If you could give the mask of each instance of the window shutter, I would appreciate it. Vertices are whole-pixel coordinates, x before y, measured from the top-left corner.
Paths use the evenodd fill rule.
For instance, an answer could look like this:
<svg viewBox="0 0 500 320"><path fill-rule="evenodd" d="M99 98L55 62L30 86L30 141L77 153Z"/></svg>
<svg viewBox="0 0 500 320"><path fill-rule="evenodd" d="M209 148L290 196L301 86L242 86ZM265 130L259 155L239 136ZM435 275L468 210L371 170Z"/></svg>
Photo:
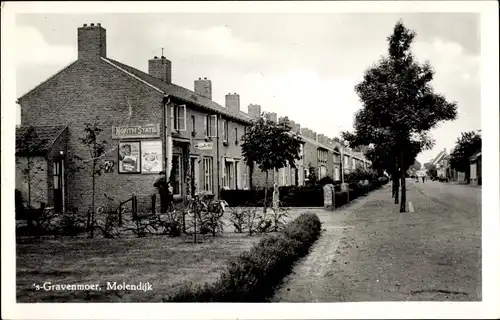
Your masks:
<svg viewBox="0 0 500 320"><path fill-rule="evenodd" d="M226 186L227 177L226 176L225 164L225 160L224 157L222 162L221 160L221 167L222 171L221 169L222 175L222 186Z"/></svg>
<svg viewBox="0 0 500 320"><path fill-rule="evenodd" d="M179 105L178 108L178 117L177 115L178 123L178 130L181 131L185 131L186 129L186 106L184 105Z"/></svg>

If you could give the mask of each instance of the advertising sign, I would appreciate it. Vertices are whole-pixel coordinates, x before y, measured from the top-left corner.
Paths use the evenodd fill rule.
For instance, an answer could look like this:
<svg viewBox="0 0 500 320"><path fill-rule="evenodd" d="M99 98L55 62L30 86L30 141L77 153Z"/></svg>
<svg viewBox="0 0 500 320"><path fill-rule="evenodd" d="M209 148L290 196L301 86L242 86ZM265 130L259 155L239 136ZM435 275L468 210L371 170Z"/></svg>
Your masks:
<svg viewBox="0 0 500 320"><path fill-rule="evenodd" d="M140 165L141 160L140 155L140 142L119 142L119 173L140 173L141 166Z"/></svg>
<svg viewBox="0 0 500 320"><path fill-rule="evenodd" d="M160 137L160 124L150 124L146 125L141 125L119 126L112 126L112 138L115 139L141 138L156 138Z"/></svg>
<svg viewBox="0 0 500 320"><path fill-rule="evenodd" d="M212 150L213 148L213 142L209 142L200 141L196 142L195 141L194 147L199 150Z"/></svg>
<svg viewBox="0 0 500 320"><path fill-rule="evenodd" d="M156 141L141 141L141 160L142 168L141 173L160 173L163 169L163 154L162 143L161 139Z"/></svg>

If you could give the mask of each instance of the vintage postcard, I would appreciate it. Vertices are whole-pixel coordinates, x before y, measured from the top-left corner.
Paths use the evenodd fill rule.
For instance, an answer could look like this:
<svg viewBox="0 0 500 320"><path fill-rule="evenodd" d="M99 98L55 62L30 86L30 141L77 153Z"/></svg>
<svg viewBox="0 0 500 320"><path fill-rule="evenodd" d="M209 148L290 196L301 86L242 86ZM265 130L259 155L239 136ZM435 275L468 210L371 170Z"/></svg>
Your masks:
<svg viewBox="0 0 500 320"><path fill-rule="evenodd" d="M495 318L500 316L499 276L498 65L498 15L495 1L299 2L94 2L56 3L42 2L2 2L2 317L7 319L120 318L218 319L445 318Z"/></svg>

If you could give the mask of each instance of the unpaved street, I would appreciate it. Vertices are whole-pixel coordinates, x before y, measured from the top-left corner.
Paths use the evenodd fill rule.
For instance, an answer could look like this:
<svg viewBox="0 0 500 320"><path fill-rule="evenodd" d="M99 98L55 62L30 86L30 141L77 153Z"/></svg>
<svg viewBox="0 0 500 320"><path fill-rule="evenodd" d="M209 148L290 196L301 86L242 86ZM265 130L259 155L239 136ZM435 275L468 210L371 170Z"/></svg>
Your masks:
<svg viewBox="0 0 500 320"><path fill-rule="evenodd" d="M399 213L399 205L395 205L390 195L391 191L390 184L336 212L319 211L326 230L312 249L311 253L295 267L294 272L276 294L272 301L293 302L389 301L477 301L481 299L481 191L479 187L452 185L435 182L417 183L408 180L408 201L412 202L415 212Z"/></svg>

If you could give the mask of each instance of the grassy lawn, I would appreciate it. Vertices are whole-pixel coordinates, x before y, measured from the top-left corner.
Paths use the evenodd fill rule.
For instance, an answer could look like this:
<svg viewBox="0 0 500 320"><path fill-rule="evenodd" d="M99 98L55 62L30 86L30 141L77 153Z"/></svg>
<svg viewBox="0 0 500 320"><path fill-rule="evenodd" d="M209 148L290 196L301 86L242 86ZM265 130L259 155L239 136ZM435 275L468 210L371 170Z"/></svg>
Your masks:
<svg viewBox="0 0 500 320"><path fill-rule="evenodd" d="M16 246L17 254L17 302L71 302L96 301L111 302L115 301L130 302L161 302L162 298L174 292L184 284L191 282L200 283L215 281L226 266L229 260L248 250L258 241L261 237L234 233L233 226L228 222L229 209L224 218L226 232L220 237L204 237L202 243L194 244L192 237L170 238L166 236L150 236L143 238L127 237L116 239L108 239L64 238L38 241L34 243L24 243L20 240ZM99 284L102 291L48 290L35 290L33 283L42 286L46 281L54 285L89 284ZM148 282L154 287L152 291L107 290L107 282L135 284ZM313 209L293 208L288 211L288 221L294 219L302 212L323 212L322 208ZM261 212L263 208L255 208Z"/></svg>
<svg viewBox="0 0 500 320"><path fill-rule="evenodd" d="M46 240L36 243L24 244L20 243L16 244L17 256L17 302L82 302L88 300L110 302L114 301L133 302L160 302L163 297L173 292L184 283L191 281L198 283L214 281L227 264L229 259L252 247L260 238L244 234L226 233L222 236L215 238L206 237L201 245L192 243L192 238L171 238L164 236L155 236L143 238L105 239L81 239L67 238L55 240ZM102 291L57 291L35 290L33 284L43 285L44 281L54 284L100 284ZM148 282L152 285L153 291L122 291L106 290L106 282L113 282L135 284L142 282Z"/></svg>

